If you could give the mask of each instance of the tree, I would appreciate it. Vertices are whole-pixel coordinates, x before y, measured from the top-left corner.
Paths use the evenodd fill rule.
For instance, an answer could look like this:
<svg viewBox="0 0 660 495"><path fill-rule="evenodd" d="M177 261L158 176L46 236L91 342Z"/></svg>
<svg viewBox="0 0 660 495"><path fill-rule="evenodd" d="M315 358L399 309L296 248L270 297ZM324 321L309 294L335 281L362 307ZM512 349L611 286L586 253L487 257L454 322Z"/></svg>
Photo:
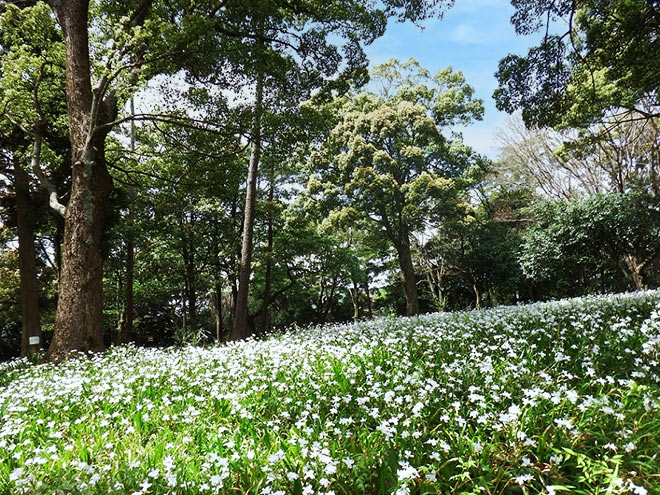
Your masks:
<svg viewBox="0 0 660 495"><path fill-rule="evenodd" d="M499 185L504 185L508 188L523 189L541 197L567 200L606 191L608 175L603 163L595 160L588 160L573 147L571 152L560 152L566 149L565 143L575 140L574 132L569 131L559 132L544 128L527 128L521 119L512 116L498 136L501 146L501 152L498 167L493 171L494 179Z"/></svg>
<svg viewBox="0 0 660 495"><path fill-rule="evenodd" d="M358 0L325 2L312 1L283 5L276 1L241 2L226 7L214 27L221 35L231 38L228 52L219 67L232 67L234 75L247 80L254 88L254 107L250 137L251 148L244 213L240 276L232 335L233 340L245 338L249 333L247 326L249 286L251 271L256 190L259 163L263 148L261 128L262 115L270 108L281 108L287 105L297 106L317 91L319 98L336 90L343 91L355 82L363 82L366 61L361 44L369 43L383 34L388 17L396 16L400 19L420 20L434 14L444 2L430 1L401 2L388 0L379 4ZM342 44L340 51L336 41ZM226 49L227 45L218 44Z"/></svg>
<svg viewBox="0 0 660 495"><path fill-rule="evenodd" d="M573 295L587 291L621 289L616 286L616 272L631 280L637 290L649 288L650 265L658 260L660 241L660 214L653 199L637 192L599 194L579 201L546 201L533 206L530 212L533 221L524 234L519 260L524 274L532 280L543 282L562 296L567 293Z"/></svg>
<svg viewBox="0 0 660 495"><path fill-rule="evenodd" d="M645 119L641 121L624 121L577 130L572 128L557 131L547 128L527 128L519 118L514 117L509 119L499 136L501 147L500 162L492 177L494 181L509 188L525 189L540 197L568 200L582 198L600 193L613 192L623 193L635 189L645 191L660 198L660 119Z"/></svg>
<svg viewBox="0 0 660 495"><path fill-rule="evenodd" d="M42 341L39 304L39 292L35 244L36 215L35 210L38 194L31 190L32 176L38 177L49 195L50 203L55 209L60 208L57 191L44 166L52 171L61 164L54 150L68 149L64 129L65 110L62 103L64 95L63 70L64 48L61 37L45 3L22 9L13 5L4 6L0 19L0 45L4 53L0 62L0 131L4 133L1 144L4 164L13 179L15 211L20 267L22 338L21 355L31 355L41 348Z"/></svg>
<svg viewBox="0 0 660 495"><path fill-rule="evenodd" d="M184 48L193 50L198 46L200 35L194 22L184 23L185 5L172 5L154 0L134 0L126 2L100 2L91 4L100 27L94 52L98 58L92 64L89 32L90 0L52 0L50 4L63 33L66 56L66 83L68 128L72 151L71 188L67 205L55 205L64 218L64 235L54 336L49 352L51 359L63 359L72 351L98 351L104 348L102 329L102 272L103 260L102 245L107 201L113 188L113 182L107 167L105 152L106 138L115 126L126 120L148 116L118 118L119 109L140 83L157 73L175 71L180 67ZM182 29L171 31L170 19L176 19Z"/></svg>
<svg viewBox="0 0 660 495"><path fill-rule="evenodd" d="M619 114L629 120L660 117L660 11L656 2L643 0L517 0L512 3L516 9L512 22L518 34L528 34L545 29L545 34L540 44L530 49L526 56L509 55L500 61L497 77L500 85L494 95L498 109L509 112L520 110L526 125L543 126L569 126L581 127L600 122L609 114ZM566 32L555 32L560 25L567 25Z"/></svg>
<svg viewBox="0 0 660 495"><path fill-rule="evenodd" d="M309 193L334 204L336 210L350 215L365 216L376 230L385 235L396 251L403 281L407 315L419 314L419 302L411 246L411 237L452 212L460 200L457 193L461 188L463 173L480 159L453 134L444 135L441 128L482 118L482 101L473 99L473 89L466 84L462 74L448 69L442 70L433 77L412 59L404 63L393 60L374 69L375 81L384 88L379 93L365 92L338 100L334 103L340 115L339 121L330 134L322 150L310 160L311 170L319 172L309 180Z"/></svg>

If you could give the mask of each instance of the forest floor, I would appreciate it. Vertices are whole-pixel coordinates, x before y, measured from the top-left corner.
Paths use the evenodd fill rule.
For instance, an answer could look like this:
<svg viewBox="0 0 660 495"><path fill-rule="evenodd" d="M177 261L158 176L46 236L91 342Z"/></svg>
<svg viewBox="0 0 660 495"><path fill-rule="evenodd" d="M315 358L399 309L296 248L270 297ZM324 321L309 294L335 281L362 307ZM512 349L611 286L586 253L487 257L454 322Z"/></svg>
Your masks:
<svg viewBox="0 0 660 495"><path fill-rule="evenodd" d="M575 494L660 493L660 291L582 298L522 306L404 318L387 318L349 325L316 327L224 346L159 349L114 348L102 355L72 359L60 365L28 365L20 360L0 365L0 494L214 494L218 493L285 494L504 494L571 493Z"/></svg>

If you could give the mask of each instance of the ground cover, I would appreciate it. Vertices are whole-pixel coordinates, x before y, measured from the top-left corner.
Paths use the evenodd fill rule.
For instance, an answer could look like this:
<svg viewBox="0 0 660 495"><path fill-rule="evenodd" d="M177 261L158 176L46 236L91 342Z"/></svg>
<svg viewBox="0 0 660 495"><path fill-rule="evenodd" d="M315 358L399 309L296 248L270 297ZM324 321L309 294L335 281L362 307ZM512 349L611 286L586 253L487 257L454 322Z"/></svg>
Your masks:
<svg viewBox="0 0 660 495"><path fill-rule="evenodd" d="M265 339L221 346L162 349L114 348L102 355L71 360L61 365L29 365L18 360L0 365L0 494L197 494L236 493L304 495L378 493L551 494L660 493L660 291L584 298L523 306L405 318L386 318L350 325L325 326L293 331Z"/></svg>

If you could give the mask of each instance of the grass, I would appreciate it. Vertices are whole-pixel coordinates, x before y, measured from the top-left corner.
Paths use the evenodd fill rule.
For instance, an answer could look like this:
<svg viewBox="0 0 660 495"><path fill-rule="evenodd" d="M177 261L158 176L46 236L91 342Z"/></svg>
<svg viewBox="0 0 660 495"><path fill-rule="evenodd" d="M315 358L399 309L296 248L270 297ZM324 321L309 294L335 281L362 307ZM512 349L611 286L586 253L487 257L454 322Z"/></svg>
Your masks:
<svg viewBox="0 0 660 495"><path fill-rule="evenodd" d="M616 296L591 297L524 306L396 319L383 319L351 325L315 327L256 341L207 348L147 349L115 347L105 354L74 359L60 365L29 365L20 360L0 365L0 494L202 494L231 493L308 495L457 493L462 494L652 494L660 492L660 292L647 292Z"/></svg>

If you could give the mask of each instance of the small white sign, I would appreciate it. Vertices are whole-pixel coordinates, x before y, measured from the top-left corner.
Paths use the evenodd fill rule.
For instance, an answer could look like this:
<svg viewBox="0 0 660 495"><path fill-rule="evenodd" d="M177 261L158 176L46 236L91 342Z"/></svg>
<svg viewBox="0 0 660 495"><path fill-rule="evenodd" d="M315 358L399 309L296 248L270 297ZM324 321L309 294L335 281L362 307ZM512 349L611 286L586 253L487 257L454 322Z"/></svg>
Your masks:
<svg viewBox="0 0 660 495"><path fill-rule="evenodd" d="M38 336L32 336L30 337L29 338L29 345L38 345L40 342L40 337Z"/></svg>

